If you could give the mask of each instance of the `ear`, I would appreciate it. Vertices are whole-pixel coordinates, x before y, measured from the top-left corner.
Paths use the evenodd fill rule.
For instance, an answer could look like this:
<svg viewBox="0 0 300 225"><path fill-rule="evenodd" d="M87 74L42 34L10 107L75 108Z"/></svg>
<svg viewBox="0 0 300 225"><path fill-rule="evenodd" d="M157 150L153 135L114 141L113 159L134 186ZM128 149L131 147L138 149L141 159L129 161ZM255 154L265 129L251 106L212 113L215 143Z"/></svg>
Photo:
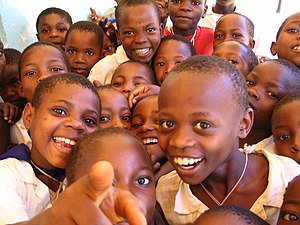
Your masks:
<svg viewBox="0 0 300 225"><path fill-rule="evenodd" d="M163 23L160 23L160 27L159 25L160 29L160 36L162 39L164 32L164 27Z"/></svg>
<svg viewBox="0 0 300 225"><path fill-rule="evenodd" d="M203 18L205 18L208 7L206 3L205 3L203 12L202 17Z"/></svg>
<svg viewBox="0 0 300 225"><path fill-rule="evenodd" d="M255 45L255 40L253 39L252 38L249 42L249 47L252 49L254 49Z"/></svg>
<svg viewBox="0 0 300 225"><path fill-rule="evenodd" d="M118 44L122 44L121 41L120 31L117 29L115 30Z"/></svg>
<svg viewBox="0 0 300 225"><path fill-rule="evenodd" d="M277 43L276 42L272 42L271 44L270 51L273 56L275 56L277 53Z"/></svg>
<svg viewBox="0 0 300 225"><path fill-rule="evenodd" d="M30 130L30 128L32 121L34 113L34 108L31 103L28 102L25 107L23 111L23 121L25 126L27 130Z"/></svg>
<svg viewBox="0 0 300 225"><path fill-rule="evenodd" d="M254 119L254 113L252 108L248 107L241 118L239 128L239 138L242 139L246 137L250 131L252 127Z"/></svg>

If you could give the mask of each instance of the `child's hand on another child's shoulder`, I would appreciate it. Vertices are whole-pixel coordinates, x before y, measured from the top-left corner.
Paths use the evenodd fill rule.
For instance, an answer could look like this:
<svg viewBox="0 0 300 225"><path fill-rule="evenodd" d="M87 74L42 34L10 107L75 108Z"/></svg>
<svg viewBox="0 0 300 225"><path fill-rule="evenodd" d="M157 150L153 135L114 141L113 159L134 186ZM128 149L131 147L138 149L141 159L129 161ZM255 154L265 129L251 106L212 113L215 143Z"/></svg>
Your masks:
<svg viewBox="0 0 300 225"><path fill-rule="evenodd" d="M16 122L21 118L22 112L20 108L8 102L4 102L6 103L0 103L0 113L6 121L10 124L12 124Z"/></svg>
<svg viewBox="0 0 300 225"><path fill-rule="evenodd" d="M129 94L128 99L129 107L132 108L137 102L141 100L147 96L151 95L158 94L160 90L160 87L156 85L150 84L142 84L138 86Z"/></svg>

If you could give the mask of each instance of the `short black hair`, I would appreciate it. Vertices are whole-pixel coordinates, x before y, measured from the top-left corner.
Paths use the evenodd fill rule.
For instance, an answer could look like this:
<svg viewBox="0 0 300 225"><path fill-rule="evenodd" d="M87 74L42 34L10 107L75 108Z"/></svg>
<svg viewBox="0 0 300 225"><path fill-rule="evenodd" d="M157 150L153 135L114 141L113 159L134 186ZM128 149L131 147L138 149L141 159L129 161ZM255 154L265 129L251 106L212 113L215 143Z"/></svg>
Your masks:
<svg viewBox="0 0 300 225"><path fill-rule="evenodd" d="M209 214L215 213L219 213L230 214L236 217L238 217L239 224L248 225L266 225L270 224L268 223L257 215L249 210L239 206L235 205L224 205L209 209L199 216L199 219L204 216L214 216Z"/></svg>
<svg viewBox="0 0 300 225"><path fill-rule="evenodd" d="M77 30L85 32L91 32L95 34L97 38L99 45L100 50L102 50L103 45L104 41L104 33L102 29L98 25L93 22L89 21L79 21L71 25L67 32L65 39L66 42L69 37L70 33L75 30Z"/></svg>
<svg viewBox="0 0 300 225"><path fill-rule="evenodd" d="M221 43L215 47L214 51L216 51L219 46L225 45L229 43L234 43L241 46L245 51L245 53L244 51L246 57L244 58L246 59L249 70L248 73L250 73L259 63L257 56L255 54L251 48L245 44L239 41L231 40L229 40Z"/></svg>
<svg viewBox="0 0 300 225"><path fill-rule="evenodd" d="M284 106L295 101L300 101L300 89L297 90L288 94L278 101L273 110L271 122L273 122L273 118L274 114Z"/></svg>
<svg viewBox="0 0 300 225"><path fill-rule="evenodd" d="M38 42L35 42L25 48L21 55L21 57L19 61L19 68L18 68L20 72L19 75L20 75L19 79L21 80L21 66L23 62L23 58L26 53L32 49L42 46L47 46L52 47L58 50L61 54L63 58L68 71L69 73L71 70L71 69L69 61L64 51L59 47L58 46L48 42L40 41L36 41Z"/></svg>
<svg viewBox="0 0 300 225"><path fill-rule="evenodd" d="M44 97L47 93L52 92L55 87L59 84L67 84L65 85L74 84L80 86L87 89L91 90L91 92L95 94L95 95L99 101L100 108L99 109L99 113L101 110L101 105L100 98L95 87L93 85L86 77L73 73L65 73L63 74L59 74L54 76L50 76L40 81L37 86L34 93L32 100L32 104L34 108L38 108L42 102Z"/></svg>
<svg viewBox="0 0 300 225"><path fill-rule="evenodd" d="M159 22L161 21L160 15L160 11L158 5L155 0L121 0L118 4L115 11L116 23L119 30L120 28L120 24L121 20L120 20L122 12L124 11L124 8L140 6L141 5L150 5L154 8ZM139 13L138 11L137 13Z"/></svg>
<svg viewBox="0 0 300 225"><path fill-rule="evenodd" d="M117 67L113 76L112 77L112 81L118 69L119 68L127 64L132 63L140 65L146 68L149 73L145 74L142 75L148 76L146 77L150 80L151 84L155 84L155 85L157 84L154 72L152 68L147 64L136 60L130 60L126 61L122 63Z"/></svg>
<svg viewBox="0 0 300 225"><path fill-rule="evenodd" d="M219 18L216 24L216 26L217 26L220 20L225 17L231 15L237 15L242 17L245 18L246 22L246 25L249 36L253 39L254 37L254 24L251 19L244 15L236 12L233 12L225 14Z"/></svg>
<svg viewBox="0 0 300 225"><path fill-rule="evenodd" d="M18 65L21 58L21 52L19 50L12 48L6 48L4 49L4 53L6 60L6 65L11 65L16 64Z"/></svg>
<svg viewBox="0 0 300 225"><path fill-rule="evenodd" d="M172 40L184 43L187 47L189 50L190 56L196 55L196 51L195 48L191 42L187 39L181 35L173 34L172 35L168 35L164 37L161 39L161 43L160 43L161 45L164 41L165 42ZM154 58L156 57L156 53L154 57Z"/></svg>
<svg viewBox="0 0 300 225"><path fill-rule="evenodd" d="M40 21L43 17L48 15L51 14L57 14L63 18L71 25L72 23L72 19L69 13L66 11L62 9L54 7L49 7L51 8L48 8L44 10L38 15L36 23L36 29L38 33L38 28Z"/></svg>
<svg viewBox="0 0 300 225"><path fill-rule="evenodd" d="M195 73L195 75L200 76L204 73L208 74L212 76L216 76L220 77L222 76L227 77L230 81L232 85L232 93L231 93L233 101L235 101L238 111L244 112L248 108L249 102L248 92L245 78L236 68L235 66L226 60L215 56L200 55L196 55L191 57L179 64L174 67L170 72L162 84L161 89L171 81L179 76L184 76L183 72L185 72L184 74L189 74L189 72Z"/></svg>
<svg viewBox="0 0 300 225"><path fill-rule="evenodd" d="M100 129L92 133L86 135L78 141L71 151L70 155L66 169L66 174L67 180L69 185L76 181L79 177L76 176L76 170L80 167L86 164L85 160L85 156L87 152L92 152L101 151L101 142L111 136L115 137L117 139L122 136L128 137L138 143L143 151L148 154L143 143L139 137L135 135L130 131L126 129L118 127L110 127L106 128Z"/></svg>

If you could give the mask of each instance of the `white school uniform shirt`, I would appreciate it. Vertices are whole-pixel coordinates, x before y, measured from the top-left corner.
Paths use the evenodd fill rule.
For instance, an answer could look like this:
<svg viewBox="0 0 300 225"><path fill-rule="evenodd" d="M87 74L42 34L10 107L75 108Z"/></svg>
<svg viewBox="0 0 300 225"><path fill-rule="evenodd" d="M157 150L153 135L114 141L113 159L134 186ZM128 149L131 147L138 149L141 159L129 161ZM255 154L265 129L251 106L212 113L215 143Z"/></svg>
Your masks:
<svg viewBox="0 0 300 225"><path fill-rule="evenodd" d="M43 211L51 206L50 199L50 195L49 188L35 176L35 174L30 164L25 161L23 161L13 158L9 158L0 161L0 224L8 224L15 223L28 220L32 218Z"/></svg>
<svg viewBox="0 0 300 225"><path fill-rule="evenodd" d="M176 171L173 171L159 179L156 191L157 199L169 224L172 225L192 225L195 220L204 212L209 209L206 205L199 200L191 191L188 184L182 181ZM250 210L265 220L272 225L276 225L283 199L283 195L288 184L294 177L300 174L300 165L290 158L276 155L264 150L257 150L256 152L265 156L269 163L269 172L267 188L252 206Z"/></svg>
<svg viewBox="0 0 300 225"><path fill-rule="evenodd" d="M127 56L125 51L122 45L117 48L116 53L109 55L102 59L93 66L88 77L88 79L92 82L95 80L99 80L102 85L109 84L110 84L114 73L117 67L124 62L128 61L129 59Z"/></svg>

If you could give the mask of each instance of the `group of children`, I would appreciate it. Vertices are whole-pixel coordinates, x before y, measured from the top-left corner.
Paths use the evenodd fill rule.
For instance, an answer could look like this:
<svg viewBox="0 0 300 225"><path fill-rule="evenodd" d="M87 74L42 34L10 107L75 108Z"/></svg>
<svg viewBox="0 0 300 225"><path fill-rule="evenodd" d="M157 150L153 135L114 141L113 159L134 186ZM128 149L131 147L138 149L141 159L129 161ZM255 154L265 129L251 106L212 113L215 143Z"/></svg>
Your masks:
<svg viewBox="0 0 300 225"><path fill-rule="evenodd" d="M216 1L215 10L224 14L217 19L215 27L207 28L198 25L207 11L206 0L120 0L115 10L116 30L112 29L118 37L118 46L110 39L113 34L102 30L103 20L73 22L69 14L62 9L49 8L40 13L36 23L38 42L31 44L21 53L13 49L5 49L0 41L0 95L3 101L0 105L0 190L2 194L0 202L0 224L58 224L96 224L100 221L104 224L128 223L133 224L236 224L247 224L286 224L300 221L300 198L298 194L300 169L299 117L297 112L300 96L300 43L299 39L300 13L293 14L283 22L271 47L272 54L277 55L279 59L262 62L252 51L255 44L253 23L244 15L236 13L231 1ZM165 25L169 14L173 26ZM223 11L222 2L228 2L227 11Z"/></svg>

